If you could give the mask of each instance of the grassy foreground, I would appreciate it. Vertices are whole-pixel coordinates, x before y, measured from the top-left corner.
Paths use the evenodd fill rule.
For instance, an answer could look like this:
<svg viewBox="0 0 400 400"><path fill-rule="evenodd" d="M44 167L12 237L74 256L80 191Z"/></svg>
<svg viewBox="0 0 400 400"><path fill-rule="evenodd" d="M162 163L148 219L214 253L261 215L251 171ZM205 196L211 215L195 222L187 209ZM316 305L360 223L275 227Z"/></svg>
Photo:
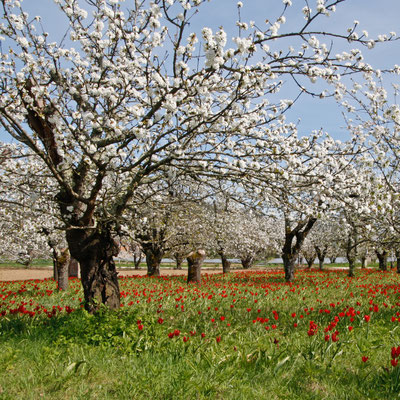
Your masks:
<svg viewBox="0 0 400 400"><path fill-rule="evenodd" d="M400 307L400 277L393 272L361 271L355 279L348 278L345 271L311 271L299 271L293 284L286 284L280 271L239 272L227 275L205 275L201 286L185 284L185 277L129 277L120 279L122 307L118 312L103 311L94 317L81 308L82 295L79 280L71 280L68 292L58 292L54 281L0 282L0 399L286 399L396 399L400 390Z"/></svg>

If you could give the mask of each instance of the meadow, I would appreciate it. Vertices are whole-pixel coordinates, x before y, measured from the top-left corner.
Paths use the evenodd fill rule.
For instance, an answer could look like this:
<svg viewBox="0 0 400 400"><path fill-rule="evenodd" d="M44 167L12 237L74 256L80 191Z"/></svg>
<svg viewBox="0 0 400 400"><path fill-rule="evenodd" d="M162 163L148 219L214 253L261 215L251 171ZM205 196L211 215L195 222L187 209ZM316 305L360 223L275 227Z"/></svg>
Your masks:
<svg viewBox="0 0 400 400"><path fill-rule="evenodd" d="M54 280L40 280L0 282L0 399L295 399L390 399L399 397L400 383L400 276L392 271L369 270L358 270L355 278L348 278L345 270L302 270L297 272L295 283L285 283L283 271L249 271L226 274L203 275L203 285L187 285L184 276L145 277L141 276L120 278L121 308L116 313L104 309L94 316L84 311L81 304L83 297L79 279L70 279L68 292L59 291Z"/></svg>

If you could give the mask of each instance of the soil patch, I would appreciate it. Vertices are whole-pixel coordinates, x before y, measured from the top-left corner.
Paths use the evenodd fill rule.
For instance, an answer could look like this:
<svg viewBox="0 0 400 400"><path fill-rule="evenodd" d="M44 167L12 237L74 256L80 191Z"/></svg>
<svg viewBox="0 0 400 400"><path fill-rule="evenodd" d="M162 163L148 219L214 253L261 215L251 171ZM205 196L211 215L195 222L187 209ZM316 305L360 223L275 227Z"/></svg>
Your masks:
<svg viewBox="0 0 400 400"><path fill-rule="evenodd" d="M40 280L53 277L53 272L51 268L29 269L12 269L0 268L0 281L28 280L32 279L36 279ZM146 275L147 271L144 269L137 270L133 269L122 269L118 269L118 276ZM161 275L166 275L170 276L187 275L187 269L176 270L169 268L161 269ZM222 273L222 269L209 269L204 268L201 273L210 273L208 274Z"/></svg>

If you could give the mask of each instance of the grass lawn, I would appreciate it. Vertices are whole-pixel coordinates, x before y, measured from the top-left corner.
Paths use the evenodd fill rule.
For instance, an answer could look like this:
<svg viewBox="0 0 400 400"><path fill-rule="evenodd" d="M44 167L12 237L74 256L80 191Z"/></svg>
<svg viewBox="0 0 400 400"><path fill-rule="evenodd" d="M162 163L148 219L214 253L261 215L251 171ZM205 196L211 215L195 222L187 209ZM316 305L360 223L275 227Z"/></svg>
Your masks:
<svg viewBox="0 0 400 400"><path fill-rule="evenodd" d="M283 271L254 271L211 275L203 274L203 285L186 285L184 276L150 278L141 276L120 278L121 308L118 312L101 311L98 315L89 315L81 308L82 294L79 280L71 279L69 291L59 292L53 280L16 282L0 282L0 399L255 399L396 399L400 390L400 306L400 277L393 271L357 270L357 278L348 278L345 271L313 271L297 271L295 283L284 283Z"/></svg>

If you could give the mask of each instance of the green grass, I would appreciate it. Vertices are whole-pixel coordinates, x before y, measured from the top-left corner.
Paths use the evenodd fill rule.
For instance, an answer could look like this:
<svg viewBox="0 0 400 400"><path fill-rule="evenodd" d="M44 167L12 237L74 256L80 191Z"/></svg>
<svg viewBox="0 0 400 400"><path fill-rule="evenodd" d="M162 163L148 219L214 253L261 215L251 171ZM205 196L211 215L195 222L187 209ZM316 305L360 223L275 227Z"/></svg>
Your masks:
<svg viewBox="0 0 400 400"><path fill-rule="evenodd" d="M46 268L54 266L51 260L41 259L34 259L32 263L28 268ZM5 268L14 268L19 269L23 268L24 269L26 268L23 264L12 261L2 260L2 262L0 262L0 269Z"/></svg>
<svg viewBox="0 0 400 400"><path fill-rule="evenodd" d="M124 278L120 280L122 308L117 312L102 311L96 315L88 315L80 306L82 295L79 280L71 280L68 292L58 292L54 281L0 282L0 325L0 399L295 399L396 399L400 390L400 367L391 366L391 347L400 345L400 293L399 276L393 272L357 271L357 278L349 279L344 271L313 271L299 271L293 284L285 284L282 271L233 273L228 275L203 275L203 286L187 285L184 277ZM337 341L331 341L335 330L339 332ZM312 323L318 327L309 334ZM363 356L369 357L367 362L362 361ZM68 306L75 310L66 313ZM367 323L364 315L371 316Z"/></svg>

